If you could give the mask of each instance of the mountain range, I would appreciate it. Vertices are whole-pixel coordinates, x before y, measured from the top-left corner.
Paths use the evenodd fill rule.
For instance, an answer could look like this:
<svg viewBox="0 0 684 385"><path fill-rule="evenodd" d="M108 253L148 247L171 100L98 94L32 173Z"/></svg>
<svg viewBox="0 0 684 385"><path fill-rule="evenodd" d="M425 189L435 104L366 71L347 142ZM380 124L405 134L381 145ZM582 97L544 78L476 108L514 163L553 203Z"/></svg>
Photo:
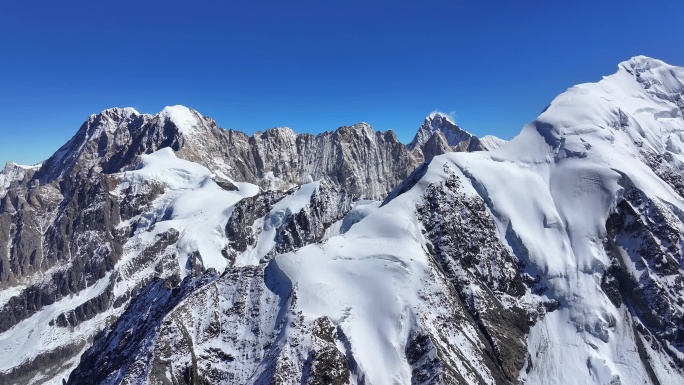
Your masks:
<svg viewBox="0 0 684 385"><path fill-rule="evenodd" d="M376 132L365 122L314 135L277 127L251 135L221 128L212 120L185 106L167 107L156 115L141 114L131 108L113 108L89 117L71 139L39 166L7 164L0 174L0 384L547 384L671 384L684 382L684 69L641 55L619 64L617 72L598 82L574 86L556 98L510 142L489 136L479 138L459 128L446 114L430 113L409 145L403 145L392 131Z"/></svg>

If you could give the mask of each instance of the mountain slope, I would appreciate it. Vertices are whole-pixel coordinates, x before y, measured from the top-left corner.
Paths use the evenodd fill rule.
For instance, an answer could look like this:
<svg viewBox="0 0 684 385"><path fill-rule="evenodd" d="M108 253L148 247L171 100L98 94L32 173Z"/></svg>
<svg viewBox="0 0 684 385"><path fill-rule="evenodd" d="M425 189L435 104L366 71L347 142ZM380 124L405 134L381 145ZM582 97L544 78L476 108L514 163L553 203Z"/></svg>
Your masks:
<svg viewBox="0 0 684 385"><path fill-rule="evenodd" d="M495 148L500 139L490 136L487 147L481 143L480 139L457 126L447 115L437 112L433 112L427 117L417 132L414 138L407 146L417 158L426 161L430 161L434 156L453 151L466 151L468 152L486 150Z"/></svg>
<svg viewBox="0 0 684 385"><path fill-rule="evenodd" d="M684 70L647 57L634 57L600 82L575 86L557 98L513 140L490 151L438 153L453 148L442 129L448 122L435 115L409 151L390 133L374 133L365 123L316 136L275 129L252 136L222 130L192 110L175 107L152 117L122 110L87 123L56 160L48 161L38 172L10 178L0 221L7 259L2 261L0 383L137 383L170 384L223 383L266 384L507 384L511 383L648 384L680 383L684 378L684 182L682 172ZM103 174L102 165L113 164L120 149L130 154L128 161ZM431 161L408 173L430 149L435 149ZM475 136L458 143L476 143Z"/></svg>
<svg viewBox="0 0 684 385"><path fill-rule="evenodd" d="M323 375L317 368L337 368L326 378L337 383L503 383L520 380L532 383L677 383L683 378L681 357L682 203L675 172L664 179L662 169L678 167L679 134L684 128L676 94L656 89L667 82L664 74L681 74L681 70L644 57L621 63L618 73L597 84L578 85L559 97L512 142L491 153L454 153L437 157L398 187L382 207L371 212L343 234L276 257L250 275L248 288L230 289L234 278L220 278L165 318L168 325L155 335L152 372L131 372L123 378L165 382L164 378L191 378L195 381L258 383L316 383ZM244 301L237 298L207 306L233 294L250 299L252 313L244 313ZM227 330L252 330L231 336L211 325L228 325ZM202 321L213 309L222 309L215 321ZM108 357L96 344L91 356ZM174 342L185 347L174 352L165 349ZM70 379L76 382L92 374L85 372ZM264 324L265 314L279 314ZM251 357L251 365L234 357ZM372 292L374 301L364 299Z"/></svg>
<svg viewBox="0 0 684 385"><path fill-rule="evenodd" d="M4 358L0 362L0 383L39 383L51 377L56 383L72 369L89 342L97 333L118 318L135 297L155 279L166 279L172 287L189 275L195 276L212 269L222 272L236 263L242 265L266 261L276 255L326 238L345 230L375 205L363 199L381 199L419 163L391 132L379 133L364 123L317 135L300 134L285 128L272 129L250 137L237 131L219 129L215 122L184 106L173 106L155 115L143 115L132 109L109 109L87 119L75 136L39 167L8 165L0 174L0 336Z"/></svg>

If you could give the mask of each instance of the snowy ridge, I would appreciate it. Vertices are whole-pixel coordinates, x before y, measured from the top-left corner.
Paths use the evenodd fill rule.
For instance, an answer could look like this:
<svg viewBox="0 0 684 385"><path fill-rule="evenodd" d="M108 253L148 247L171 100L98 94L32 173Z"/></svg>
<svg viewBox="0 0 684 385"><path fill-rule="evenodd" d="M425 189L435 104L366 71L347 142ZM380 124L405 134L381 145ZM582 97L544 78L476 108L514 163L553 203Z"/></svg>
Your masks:
<svg viewBox="0 0 684 385"><path fill-rule="evenodd" d="M544 112L509 143L494 137L475 138L440 113L430 114L408 151L391 132L380 133L363 123L318 135L298 135L288 128L271 129L251 136L219 129L214 121L182 106L168 107L154 117L126 109L112 109L91 117L75 137L37 171L11 165L0 176L12 194L0 201L0 285L0 340L0 383L153 383L330 384L667 384L684 382L684 70L641 55L619 64L618 71L597 83L579 84L554 99ZM412 172L422 158L431 160Z"/></svg>
<svg viewBox="0 0 684 385"><path fill-rule="evenodd" d="M504 140L492 135L486 135L480 138L479 138L481 145L485 150L491 151L497 149L509 141Z"/></svg>
<svg viewBox="0 0 684 385"><path fill-rule="evenodd" d="M681 82L671 74L684 75L681 68L670 67L651 59L638 57L621 64L617 73L597 83L576 86L556 98L543 113L509 144L491 153L444 156L457 165L484 197L498 221L501 233L518 241L511 245L527 265L540 273L549 289L549 296L560 301L562 307L532 329L529 339L532 357L532 371L520 374L530 382L565 381L573 377L577 383L604 383L618 380L624 383L650 382L647 365L622 364L638 362L639 338L633 331L632 318L636 316L613 304L598 282L615 261L603 245L607 242L606 222L632 186L678 213L684 208L682 197L642 160L647 153L663 154L673 164L681 164L681 155L666 149L680 147L684 123L678 103L681 98ZM648 352L655 356L650 365L662 383L681 381L682 371L662 364L671 360L666 353ZM677 245L676 254L681 264L681 245ZM682 308L676 304L672 311L681 315ZM637 258L633 272L642 271ZM587 362L589 371L576 371ZM673 295L681 299L681 292Z"/></svg>

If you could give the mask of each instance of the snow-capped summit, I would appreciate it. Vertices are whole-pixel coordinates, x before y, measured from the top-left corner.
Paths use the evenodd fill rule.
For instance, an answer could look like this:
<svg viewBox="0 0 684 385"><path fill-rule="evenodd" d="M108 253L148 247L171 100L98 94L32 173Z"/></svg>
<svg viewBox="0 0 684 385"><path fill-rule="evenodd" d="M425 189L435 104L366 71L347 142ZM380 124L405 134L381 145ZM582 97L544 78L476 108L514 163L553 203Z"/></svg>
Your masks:
<svg viewBox="0 0 684 385"><path fill-rule="evenodd" d="M657 97L674 103L681 108L684 108L684 101L681 96L684 88L684 68L670 65L662 61L644 56L636 56L627 61L620 63L619 68L634 76L646 91L648 93Z"/></svg>
<svg viewBox="0 0 684 385"><path fill-rule="evenodd" d="M485 198L503 233L529 270L540 276L548 297L560 301L561 307L532 328L528 337L528 347L532 358L528 372L520 377L531 383L566 382L569 377L580 383L672 383L681 381L684 340L680 335L684 315L682 285L673 282L684 282L682 259L684 224L681 214L684 210L684 160L681 153L684 136L682 105L684 70L647 57L636 57L618 65L618 72L598 82L577 85L555 98L543 113L509 143L492 152L453 155L448 158ZM590 368L584 372L574 370L584 363Z"/></svg>
<svg viewBox="0 0 684 385"><path fill-rule="evenodd" d="M637 73L652 72L652 70L660 71L664 70L669 71L680 72L683 67L673 66L668 64L658 59L657 59L642 55L638 55L622 62L618 66L619 68L623 68L627 70L635 70ZM679 76L673 74L673 76L679 78Z"/></svg>
<svg viewBox="0 0 684 385"><path fill-rule="evenodd" d="M639 55L619 65L617 72L596 83L579 84L560 95L512 141L472 136L442 113L429 114L408 150L392 132L376 132L365 122L312 136L277 127L252 135L219 128L214 121L184 106L167 107L154 116L116 108L91 116L75 136L34 174L35 169L9 164L0 175L0 383L91 384L95 383L386 384L665 384L684 383L684 69Z"/></svg>
<svg viewBox="0 0 684 385"><path fill-rule="evenodd" d="M181 105L176 105L174 106L167 106L160 112L156 116L163 120L167 120L173 122L176 126L180 134L189 135L197 131L197 127L200 123L201 115L196 111Z"/></svg>
<svg viewBox="0 0 684 385"><path fill-rule="evenodd" d="M442 132L450 145L457 145L465 132L452 121L447 115L440 112L433 112L427 116L414 137L414 139L408 144L408 148L412 150L417 147L423 146L432 135L438 132Z"/></svg>
<svg viewBox="0 0 684 385"><path fill-rule="evenodd" d="M90 116L94 117L99 115L116 116L120 116L125 117L123 116L141 115L137 110L132 107L126 107L122 108L118 107L114 107L112 108L108 108L102 111L98 114L93 114Z"/></svg>
<svg viewBox="0 0 684 385"><path fill-rule="evenodd" d="M433 112L425 118L424 122L418 130L413 140L408 144L407 148L413 152L418 158L428 161L434 156L447 152L454 151L477 151L486 149L481 144L477 137L462 129L452 121L450 117L443 113L439 112Z"/></svg>

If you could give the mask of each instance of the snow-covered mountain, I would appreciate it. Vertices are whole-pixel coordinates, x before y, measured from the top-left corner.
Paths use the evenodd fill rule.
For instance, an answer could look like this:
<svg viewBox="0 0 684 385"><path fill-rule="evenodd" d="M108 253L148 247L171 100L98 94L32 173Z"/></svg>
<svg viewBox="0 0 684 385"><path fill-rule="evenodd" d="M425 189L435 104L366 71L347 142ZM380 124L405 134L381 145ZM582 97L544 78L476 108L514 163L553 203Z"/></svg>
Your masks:
<svg viewBox="0 0 684 385"><path fill-rule="evenodd" d="M91 117L72 139L38 169L7 165L0 178L0 383L133 384L508 384L512 383L635 384L670 384L684 381L684 176L682 172L684 137L684 70L647 57L634 57L600 82L575 86L557 98L511 142L473 137L440 114L429 115L410 146L401 145L392 132L377 133L364 123L315 136L278 128L251 136L217 127L215 122L184 106L170 107L156 115L142 115L131 109L112 109Z"/></svg>
<svg viewBox="0 0 684 385"><path fill-rule="evenodd" d="M486 150L491 150L500 147L505 141L491 135L487 136L484 142L479 138L462 129L452 121L450 117L443 113L437 112L432 112L425 120L418 130L414 138L407 146L419 160L429 162L434 156L453 151L466 151L468 152Z"/></svg>
<svg viewBox="0 0 684 385"><path fill-rule="evenodd" d="M507 141L492 135L486 135L481 138L479 138L480 142L480 146L485 150L490 150L488 151L494 150L504 145Z"/></svg>

